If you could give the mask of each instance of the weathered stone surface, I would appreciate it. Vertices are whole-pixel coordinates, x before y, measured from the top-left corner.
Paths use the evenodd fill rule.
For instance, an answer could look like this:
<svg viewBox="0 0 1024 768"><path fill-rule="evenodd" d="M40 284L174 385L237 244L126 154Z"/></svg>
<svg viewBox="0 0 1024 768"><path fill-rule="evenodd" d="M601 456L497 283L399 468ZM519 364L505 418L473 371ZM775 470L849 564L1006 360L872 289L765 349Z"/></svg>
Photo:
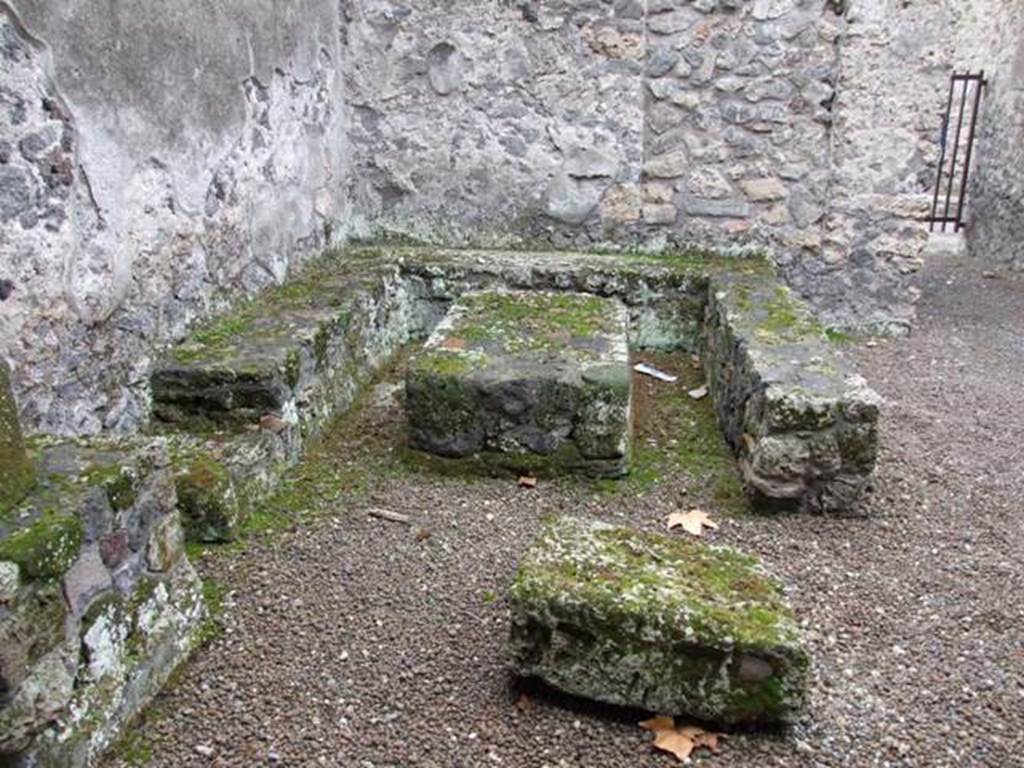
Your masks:
<svg viewBox="0 0 1024 768"><path fill-rule="evenodd" d="M877 454L879 398L825 338L824 332L805 306L778 283L748 277L719 275L712 280L703 358L718 418L728 441L736 451L748 490L757 503L823 513L856 514L858 501L873 476Z"/></svg>
<svg viewBox="0 0 1024 768"><path fill-rule="evenodd" d="M39 485L9 514L0 518L0 572L4 573L0 612L0 762L22 765L57 765L75 768L92 763L158 690L167 677L195 645L205 610L198 578L183 554L183 543L169 463L163 441L134 443L106 441L87 445L81 442L47 443L39 449Z"/></svg>
<svg viewBox="0 0 1024 768"><path fill-rule="evenodd" d="M436 329L406 375L406 405L411 447L448 458L471 458L489 466L553 474L578 470L598 475L620 475L628 468L631 386L626 337L626 309L615 300L570 293L494 292L465 293L456 303L448 316Z"/></svg>
<svg viewBox="0 0 1024 768"><path fill-rule="evenodd" d="M672 539L577 518L563 518L548 525L540 539L524 557L509 594L512 613L511 641L516 673L536 677L567 692L608 703L636 707L663 714L681 715L730 724L792 721L803 706L810 659L801 642L797 622L782 596L781 586L763 573L755 558L729 549L709 546L692 539Z"/></svg>
<svg viewBox="0 0 1024 768"><path fill-rule="evenodd" d="M985 52L975 52L976 68L983 68L988 78L981 109L975 156L978 160L969 191L967 241L972 256L1006 264L1017 270L1024 270L1024 86L1024 7L1017 3L997 3L986 13L978 8L969 23L985 25L985 33L977 36L988 41Z"/></svg>
<svg viewBox="0 0 1024 768"><path fill-rule="evenodd" d="M24 447L17 409L10 386L9 373L6 363L0 358L0 514L4 513L23 499L33 485L35 477L33 466Z"/></svg>

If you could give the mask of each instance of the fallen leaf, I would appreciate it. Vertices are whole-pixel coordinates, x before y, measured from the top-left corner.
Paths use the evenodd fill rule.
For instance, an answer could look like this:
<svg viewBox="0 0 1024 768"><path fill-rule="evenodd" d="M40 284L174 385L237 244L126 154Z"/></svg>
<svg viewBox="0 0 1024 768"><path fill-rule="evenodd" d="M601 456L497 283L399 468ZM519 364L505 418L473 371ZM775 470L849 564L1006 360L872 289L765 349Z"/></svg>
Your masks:
<svg viewBox="0 0 1024 768"><path fill-rule="evenodd" d="M654 747L658 749L672 754L681 762L687 759L694 749L694 743L692 739L676 730L658 731L654 742Z"/></svg>
<svg viewBox="0 0 1024 768"><path fill-rule="evenodd" d="M693 509L687 512L677 512L669 515L667 521L667 527L670 531L677 527L682 527L686 532L698 537L702 536L704 532L704 528L716 529L719 527L703 509Z"/></svg>
<svg viewBox="0 0 1024 768"><path fill-rule="evenodd" d="M719 740L726 738L724 734L703 732L694 738L694 747L697 748L703 747L709 749L712 753L719 754L720 750Z"/></svg>
<svg viewBox="0 0 1024 768"><path fill-rule="evenodd" d="M516 701L515 705L518 710L524 714L530 711L535 707L534 703L526 693L522 693Z"/></svg>
<svg viewBox="0 0 1024 768"><path fill-rule="evenodd" d="M537 478L532 476L524 475L519 478L518 483L519 487L528 488L535 488L537 485Z"/></svg>
<svg viewBox="0 0 1024 768"><path fill-rule="evenodd" d="M668 716L658 716L641 722L639 726L654 733L655 737L653 744L655 748L674 755L680 762L686 761L695 749L705 748L717 754L719 750L719 740L725 738L724 734L708 732L698 726L687 725L683 726L676 726L673 718Z"/></svg>
<svg viewBox="0 0 1024 768"><path fill-rule="evenodd" d="M688 391L688 394L691 399L698 400L705 398L708 394L708 389L707 384L698 388L694 389Z"/></svg>
<svg viewBox="0 0 1024 768"><path fill-rule="evenodd" d="M675 726L674 719L668 716L657 716L639 723L640 727L653 732L657 732L669 730L673 730Z"/></svg>

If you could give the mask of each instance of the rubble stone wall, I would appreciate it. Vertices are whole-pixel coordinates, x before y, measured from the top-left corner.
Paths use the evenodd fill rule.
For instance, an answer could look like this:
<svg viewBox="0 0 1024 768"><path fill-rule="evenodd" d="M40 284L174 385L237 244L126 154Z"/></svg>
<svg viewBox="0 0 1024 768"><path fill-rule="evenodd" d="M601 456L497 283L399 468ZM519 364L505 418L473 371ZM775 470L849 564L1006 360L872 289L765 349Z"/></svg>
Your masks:
<svg viewBox="0 0 1024 768"><path fill-rule="evenodd" d="M143 0L54 3L49 0L0 1L0 196L0 352L14 364L15 384L26 428L58 434L83 434L137 426L148 412L145 384L152 358L162 344L182 338L192 321L223 308L239 296L281 279L294 262L317 251L343 216L344 196L337 194L345 169L338 3L321 0L233 0L200 6L181 0L151 4Z"/></svg>
<svg viewBox="0 0 1024 768"><path fill-rule="evenodd" d="M283 277L302 259L350 236L402 235L439 243L487 246L666 248L689 245L771 253L787 280L831 325L903 330L913 319L912 273L919 267L948 72L966 58L1004 73L1011 64L1003 36L1021 12L1002 0L945 0L924 4L899 0L428 0L270 0L197 6L177 0L154 6L141 0L0 0L0 355L9 360L26 430L66 435L135 430L149 413L146 381L156 355L197 321ZM986 102L975 211L1019 222L1019 139L993 126L1020 124L1012 77L999 75ZM1020 240L1012 225L975 217L973 247L1007 261Z"/></svg>

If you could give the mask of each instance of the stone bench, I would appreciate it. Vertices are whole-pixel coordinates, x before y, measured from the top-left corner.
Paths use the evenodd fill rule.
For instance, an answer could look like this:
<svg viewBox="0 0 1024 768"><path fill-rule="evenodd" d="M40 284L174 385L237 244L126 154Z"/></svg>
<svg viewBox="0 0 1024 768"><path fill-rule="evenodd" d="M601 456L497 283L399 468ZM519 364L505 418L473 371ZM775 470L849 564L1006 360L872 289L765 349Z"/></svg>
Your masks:
<svg viewBox="0 0 1024 768"><path fill-rule="evenodd" d="M804 705L810 659L801 641L796 620L783 599L780 586L763 573L755 558L730 549L710 546L698 541L637 532L578 518L562 518L549 525L523 559L509 594L512 613L511 643L515 670L520 676L535 677L562 691L602 702L638 708L665 715L681 715L726 724L792 722Z"/></svg>
<svg viewBox="0 0 1024 768"><path fill-rule="evenodd" d="M877 454L880 399L829 342L807 307L778 282L736 274L720 274L712 281L708 303L703 361L718 418L726 438L736 452L745 485L756 506L796 509L816 513L848 513L856 511L856 504L873 475Z"/></svg>
<svg viewBox="0 0 1024 768"><path fill-rule="evenodd" d="M163 441L145 441L138 445L100 440L35 443L32 447L33 462L23 448L10 394L0 386L0 423L12 431L3 433L6 462L0 469L0 487L10 488L8 470L22 483L19 493L0 504L0 760L1 764L80 766L92 764L151 699L198 642L205 613L201 584L186 556L169 459ZM36 482L24 483L34 465Z"/></svg>
<svg viewBox="0 0 1024 768"><path fill-rule="evenodd" d="M631 376L627 346L627 318L624 306L615 300L575 293L486 291L464 294L430 337L407 372L405 401L411 447L451 459L466 459L482 468L551 474L580 470L595 476L619 476L627 470L631 413Z"/></svg>
<svg viewBox="0 0 1024 768"><path fill-rule="evenodd" d="M333 414L347 410L376 372L408 341L429 336L460 297L472 292L499 290L580 293L619 301L626 308L629 347L701 352L722 429L739 458L749 493L757 505L839 513L852 512L875 467L877 402L832 347L800 301L788 295L768 265L760 261L717 258L707 254L657 256L545 252L459 250L434 247L377 246L353 248L316 259L292 279L199 328L155 367L151 378L155 430L169 436L183 518L191 539L228 540L256 502L274 488L282 471L299 457L303 446ZM810 416L792 428L766 416L777 403L801 403L811 390L813 405L798 404L801 414L822 410L843 414L841 420L817 422Z"/></svg>

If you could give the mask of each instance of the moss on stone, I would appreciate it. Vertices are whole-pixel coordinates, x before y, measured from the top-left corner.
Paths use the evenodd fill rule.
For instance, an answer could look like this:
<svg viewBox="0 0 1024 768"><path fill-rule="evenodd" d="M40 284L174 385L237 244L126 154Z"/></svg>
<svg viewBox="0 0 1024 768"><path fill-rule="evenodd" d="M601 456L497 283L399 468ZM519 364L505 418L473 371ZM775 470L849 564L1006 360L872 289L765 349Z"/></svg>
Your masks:
<svg viewBox="0 0 1024 768"><path fill-rule="evenodd" d="M19 566L24 577L31 580L51 581L62 577L74 562L81 547L84 531L81 521L74 514L62 514L55 511L47 511L29 525L13 532L4 540L0 542L0 559L14 562Z"/></svg>
<svg viewBox="0 0 1024 768"><path fill-rule="evenodd" d="M131 508L136 503L138 490L138 477L135 471L130 467L117 464L96 464L87 468L83 474L84 481L87 485L103 487L112 509L119 511Z"/></svg>
<svg viewBox="0 0 1024 768"><path fill-rule="evenodd" d="M801 707L809 660L800 642L798 626L777 582L765 576L756 558L732 549L709 546L699 541L638 532L574 518L564 518L547 524L542 537L522 561L510 591L513 612L513 641L518 667L523 674L534 674L567 691L604 701L729 722L786 721Z"/></svg>
<svg viewBox="0 0 1024 768"><path fill-rule="evenodd" d="M34 466L24 446L16 405L10 386L8 369L4 362L0 360L0 516L22 501L33 487L36 481Z"/></svg>
<svg viewBox="0 0 1024 768"><path fill-rule="evenodd" d="M204 454L193 454L184 459L179 459L175 480L178 499L178 507L182 515L182 522L188 541L214 542L231 540L235 534L234 529L242 515L239 502L229 470L214 457Z"/></svg>

